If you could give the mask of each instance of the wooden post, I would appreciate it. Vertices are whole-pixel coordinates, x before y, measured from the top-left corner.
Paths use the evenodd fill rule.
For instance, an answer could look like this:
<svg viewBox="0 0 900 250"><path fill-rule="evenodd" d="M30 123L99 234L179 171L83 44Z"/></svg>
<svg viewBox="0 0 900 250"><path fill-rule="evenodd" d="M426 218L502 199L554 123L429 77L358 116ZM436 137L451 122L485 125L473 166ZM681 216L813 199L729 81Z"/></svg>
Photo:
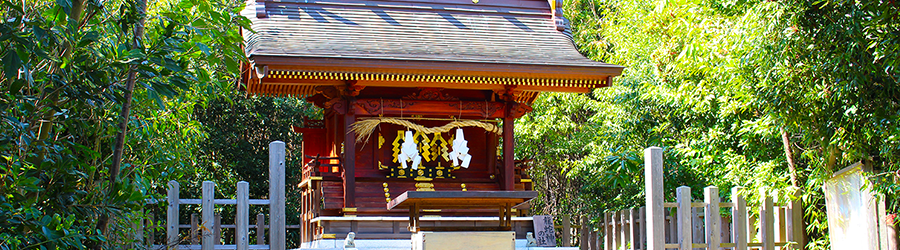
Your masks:
<svg viewBox="0 0 900 250"><path fill-rule="evenodd" d="M778 206L773 207L774 217L774 224L773 229L775 230L774 235L775 233L775 242L785 242L787 238L787 233L785 232L789 229L786 226L785 216L786 212L786 207Z"/></svg>
<svg viewBox="0 0 900 250"><path fill-rule="evenodd" d="M589 241L593 249L599 249L599 247L594 247L598 244L595 242L598 242L598 232L593 230L590 230L589 233Z"/></svg>
<svg viewBox="0 0 900 250"><path fill-rule="evenodd" d="M620 232L619 234L620 238L620 246L617 248L621 249L627 246L630 238L629 237L629 228L627 224L628 218L630 216L628 212L630 210L622 210L618 212L619 214L619 220L620 224L619 228Z"/></svg>
<svg viewBox="0 0 900 250"><path fill-rule="evenodd" d="M134 243L129 245L129 248L139 248L144 245L145 235L144 231L146 222L145 222L144 218L140 218L137 223L132 222L130 224L134 233L135 233ZM144 208L140 208L140 214L136 217L141 217L144 213Z"/></svg>
<svg viewBox="0 0 900 250"><path fill-rule="evenodd" d="M721 218L719 206L720 200L718 187L710 186L704 189L704 202L706 203L705 216L706 242L708 246L707 249L712 250L716 250L720 249L721 235L721 225L720 227Z"/></svg>
<svg viewBox="0 0 900 250"><path fill-rule="evenodd" d="M199 226L197 215L196 213L192 213L191 216L191 227L189 235L190 235L190 244L193 245L198 245L199 243L198 233L199 229L198 224Z"/></svg>
<svg viewBox="0 0 900 250"><path fill-rule="evenodd" d="M217 213L214 214L213 239L213 244L216 245L220 245L222 244L221 239L221 214Z"/></svg>
<svg viewBox="0 0 900 250"><path fill-rule="evenodd" d="M204 229L200 230L202 247L201 245L201 250L214 250L213 241L214 239L212 230L214 221L214 194L215 184L211 181L204 181L202 184L202 196L201 215L202 225Z"/></svg>
<svg viewBox="0 0 900 250"><path fill-rule="evenodd" d="M265 215L261 213L258 213L256 217L256 245L265 245L265 225L264 223L265 219Z"/></svg>
<svg viewBox="0 0 900 250"><path fill-rule="evenodd" d="M692 233L691 196L691 188L684 186L676 188L677 215L678 223L677 229L678 233L678 242L680 250L692 250L692 241L693 237Z"/></svg>
<svg viewBox="0 0 900 250"><path fill-rule="evenodd" d="M355 97L347 97L347 111L344 115L344 157L342 163L343 170L344 204L344 208L356 208L355 201L355 167L356 153L355 149L356 135L351 128L356 119L356 117L353 111L353 103L355 103Z"/></svg>
<svg viewBox="0 0 900 250"><path fill-rule="evenodd" d="M645 168L645 185L646 207L647 225L646 229L647 245L647 250L661 250L665 249L665 240L664 236L665 232L664 224L663 175L663 152L662 148L656 147L651 147L644 150Z"/></svg>
<svg viewBox="0 0 900 250"><path fill-rule="evenodd" d="M740 192L742 192L743 187L733 187L731 190L731 197L733 205L732 210L732 216L733 234L732 238L735 245L734 250L747 250L748 242L748 229L747 220L746 201L740 196Z"/></svg>
<svg viewBox="0 0 900 250"><path fill-rule="evenodd" d="M645 250L647 246L647 228L646 211L646 207L641 207L640 209L639 216L640 226L639 230L640 234L640 239L639 243L640 243L639 248Z"/></svg>
<svg viewBox="0 0 900 250"><path fill-rule="evenodd" d="M504 171L502 174L503 178L502 182L504 190L510 191L514 190L514 119L510 117L503 118L503 149ZM511 109L511 103L508 103L506 108Z"/></svg>
<svg viewBox="0 0 900 250"><path fill-rule="evenodd" d="M796 242L797 246L792 249L804 249L806 244L805 239L805 222L803 219L803 213L804 213L801 200L801 194L798 189L795 193L796 199L792 200L789 204L789 214L791 217L788 221L790 224L791 231L789 235L789 241Z"/></svg>
<svg viewBox="0 0 900 250"><path fill-rule="evenodd" d="M640 236L640 226L637 224L642 222L640 222L638 209L632 209L628 211L630 215L629 220L630 220L629 229L630 236L629 240L631 244L630 250L634 250L639 249L640 241L639 234Z"/></svg>
<svg viewBox="0 0 900 250"><path fill-rule="evenodd" d="M570 247L572 239L571 235L571 231L570 216L566 214L562 216L562 243L563 247Z"/></svg>
<svg viewBox="0 0 900 250"><path fill-rule="evenodd" d="M588 218L587 216L582 216L581 221L581 229L580 236L579 249L582 250L586 250L590 249L591 245L590 243L589 245L589 235Z"/></svg>
<svg viewBox="0 0 900 250"><path fill-rule="evenodd" d="M171 180L173 181L168 182L167 201L168 201L167 214L167 235L165 245L170 246L176 244L179 240L178 232L179 230L179 225L180 199L179 195L180 189L180 185L177 181Z"/></svg>
<svg viewBox="0 0 900 250"><path fill-rule="evenodd" d="M149 218L146 222L146 228L149 229L148 235L147 238L147 244L148 248L152 248L155 243L155 230L157 227L158 221L155 220L155 214L153 213L149 213L148 218Z"/></svg>
<svg viewBox="0 0 900 250"><path fill-rule="evenodd" d="M269 189L270 210L269 221L270 250L284 250L285 248L285 172L285 143L280 141L274 141L269 144L269 170L270 174Z"/></svg>
<svg viewBox="0 0 900 250"><path fill-rule="evenodd" d="M241 181L237 183L236 206L236 213L234 221L236 225L235 234L235 240L236 250L248 250L249 248L249 183L245 181Z"/></svg>
<svg viewBox="0 0 900 250"><path fill-rule="evenodd" d="M771 196L767 193L765 189L760 188L760 193L761 201L759 221L760 225L760 240L763 245L763 250L775 250L775 240L773 227L774 225L773 200Z"/></svg>
<svg viewBox="0 0 900 250"><path fill-rule="evenodd" d="M700 208L692 207L691 208L691 219L688 224L691 224L692 236L691 243L705 243L705 235L703 232L703 224L701 220L701 212ZM703 250L698 248L691 248L697 250Z"/></svg>
<svg viewBox="0 0 900 250"><path fill-rule="evenodd" d="M605 249L613 249L614 247L614 235L613 226L614 222L611 213L607 212L605 213L604 214L604 221L605 223L603 228L604 248Z"/></svg>
<svg viewBox="0 0 900 250"><path fill-rule="evenodd" d="M611 213L611 220L610 222L612 226L611 235L612 248L610 249L619 249L620 246L622 242L621 241L620 231L621 229L619 224L620 222L620 213L617 211Z"/></svg>

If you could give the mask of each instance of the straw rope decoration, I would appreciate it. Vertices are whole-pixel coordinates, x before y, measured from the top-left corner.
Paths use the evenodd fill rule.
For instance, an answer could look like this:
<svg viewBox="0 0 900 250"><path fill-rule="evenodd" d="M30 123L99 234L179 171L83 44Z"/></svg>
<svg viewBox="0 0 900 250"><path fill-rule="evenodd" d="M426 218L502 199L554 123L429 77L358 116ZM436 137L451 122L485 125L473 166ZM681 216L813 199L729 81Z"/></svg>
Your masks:
<svg viewBox="0 0 900 250"><path fill-rule="evenodd" d="M409 121L400 119L383 117L377 117L375 118L363 119L352 124L351 130L357 134L357 142L367 141L379 124L384 123L388 123L402 126L428 134L449 132L451 129L459 127L479 127L498 135L502 135L502 131L497 126L493 124L471 120L467 120L453 121L443 126L427 128L421 125L416 124Z"/></svg>

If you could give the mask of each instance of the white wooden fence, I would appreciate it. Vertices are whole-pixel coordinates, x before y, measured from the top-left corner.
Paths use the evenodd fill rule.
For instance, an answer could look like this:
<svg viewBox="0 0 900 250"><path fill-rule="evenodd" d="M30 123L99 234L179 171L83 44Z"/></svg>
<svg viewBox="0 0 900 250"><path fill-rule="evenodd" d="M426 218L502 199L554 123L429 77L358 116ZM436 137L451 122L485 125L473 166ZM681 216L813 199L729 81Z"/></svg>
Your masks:
<svg viewBox="0 0 900 250"><path fill-rule="evenodd" d="M645 184L646 206L636 209L618 211L604 214L596 234L592 234L588 242L583 242L581 249L593 249L616 250L622 249L647 250L677 249L681 250L730 248L736 250L759 249L763 250L790 249L802 249L805 242L803 231L802 208L799 201L790 201L783 203L776 203L766 190L760 190L759 207L748 208L740 187L731 188L731 202L721 202L718 187L711 186L704 188L704 199L695 201L691 196L691 188L683 186L676 189L676 202L663 202L663 165L662 148L652 147L645 150ZM730 209L730 215L721 215L721 209Z"/></svg>
<svg viewBox="0 0 900 250"><path fill-rule="evenodd" d="M202 184L202 199L183 199L179 197L180 186L178 182L173 180L168 183L166 225L166 245L154 245L152 234L147 243L152 249L197 249L202 250L225 249L235 249L239 250L258 249L285 250L285 144L280 141L275 141L269 144L269 199L249 199L249 183L242 181L237 183L236 199L215 199L215 182L205 180ZM257 215L256 225L250 225L249 210L249 205L269 205L269 242L267 246L263 237L266 226L263 221L266 215L261 214ZM213 213L216 205L236 205L235 225L220 225L221 216ZM201 221L197 221L196 215L192 214L190 224L181 224L179 218L181 205L201 205ZM235 228L235 234L234 245L221 245L221 228ZM256 228L256 245L250 245L249 228ZM180 229L190 229L187 235L180 234Z"/></svg>

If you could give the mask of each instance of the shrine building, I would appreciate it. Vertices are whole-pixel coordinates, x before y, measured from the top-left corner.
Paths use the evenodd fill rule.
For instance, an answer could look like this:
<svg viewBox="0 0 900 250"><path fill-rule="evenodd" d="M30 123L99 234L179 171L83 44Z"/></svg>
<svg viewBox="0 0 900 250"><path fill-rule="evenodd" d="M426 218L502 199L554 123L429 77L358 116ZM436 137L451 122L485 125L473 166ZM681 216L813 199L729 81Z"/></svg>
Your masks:
<svg viewBox="0 0 900 250"><path fill-rule="evenodd" d="M250 94L303 98L324 111L324 120L308 120L303 124L292 124L295 131L303 134L304 163L300 193L287 195L302 199L302 242L311 242L326 239L342 239L353 231L357 239L409 239L413 233L421 231L514 231L517 238L524 238L531 228L527 201L535 197L530 178L522 171L528 164L514 157L514 121L532 110L531 104L541 92L585 93L609 85L612 78L621 74L623 67L585 58L574 44L569 23L563 16L562 0L250 0L242 14L251 20L253 31L243 30L245 51L250 63L243 66L241 89Z"/></svg>

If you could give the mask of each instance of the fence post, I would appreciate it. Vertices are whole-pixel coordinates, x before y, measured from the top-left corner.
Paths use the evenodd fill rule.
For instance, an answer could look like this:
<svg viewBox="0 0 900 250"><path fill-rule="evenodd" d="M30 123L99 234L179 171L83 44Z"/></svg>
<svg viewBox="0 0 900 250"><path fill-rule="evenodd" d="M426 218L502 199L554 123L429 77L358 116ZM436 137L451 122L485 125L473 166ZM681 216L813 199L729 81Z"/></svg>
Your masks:
<svg viewBox="0 0 900 250"><path fill-rule="evenodd" d="M630 221L631 221L629 229L630 234L631 250L639 249L640 240L639 236L640 232L639 228L638 223L640 223L639 218L638 209L632 209L629 211L630 217Z"/></svg>
<svg viewBox="0 0 900 250"><path fill-rule="evenodd" d="M235 233L235 240L236 250L249 250L249 232L248 228L249 224L249 197L248 193L249 187L249 183L245 181L241 181L237 183L236 204L237 202L235 222L236 226Z"/></svg>
<svg viewBox="0 0 900 250"><path fill-rule="evenodd" d="M258 213L256 219L256 245L265 245L265 226L264 222L265 218L265 215L261 213Z"/></svg>
<svg viewBox="0 0 900 250"><path fill-rule="evenodd" d="M165 245L171 246L179 241L178 233L179 227L180 198L179 195L180 185L177 181L171 180L173 181L168 182L167 201L168 199L167 218L167 235Z"/></svg>
<svg viewBox="0 0 900 250"><path fill-rule="evenodd" d="M213 231L213 245L220 245L222 244L221 239L221 214L217 213L214 214Z"/></svg>
<svg viewBox="0 0 900 250"><path fill-rule="evenodd" d="M647 249L647 236L646 232L647 227L646 212L646 207L641 207L640 210L639 215L640 227L639 232L640 230L640 247L638 248L645 250Z"/></svg>
<svg viewBox="0 0 900 250"><path fill-rule="evenodd" d="M604 248L605 250L614 249L614 235L613 226L614 222L610 213L608 212L604 214L604 221L605 223L603 228Z"/></svg>
<svg viewBox="0 0 900 250"><path fill-rule="evenodd" d="M773 201L772 197L768 194L764 188L760 188L760 194L761 202L759 219L760 227L760 240L763 245L763 250L775 250L774 243L774 232L773 228L774 224Z"/></svg>
<svg viewBox="0 0 900 250"><path fill-rule="evenodd" d="M630 217L629 213L629 210L622 210L618 212L619 214L619 218L620 224L619 228L620 232L620 244L619 249L622 249L626 247L628 243L630 238L629 235L629 228L627 225L628 217Z"/></svg>
<svg viewBox="0 0 900 250"><path fill-rule="evenodd" d="M202 199L201 210L202 230L199 230L201 234L201 250L214 250L214 238L212 233L214 216L214 190L215 184L211 181L204 181L202 184Z"/></svg>
<svg viewBox="0 0 900 250"><path fill-rule="evenodd" d="M274 141L269 144L269 154L270 188L269 186L270 214L269 232L270 238L270 250L284 250L285 248L285 165L285 143L280 141Z"/></svg>
<svg viewBox="0 0 900 250"><path fill-rule="evenodd" d="M197 214L192 212L191 216L191 220L190 239L190 244L192 245L196 245L199 243L198 234L199 231Z"/></svg>
<svg viewBox="0 0 900 250"><path fill-rule="evenodd" d="M691 250L693 242L692 231L691 188L684 186L676 188L677 216L678 223L677 227L678 235L679 250Z"/></svg>
<svg viewBox="0 0 900 250"><path fill-rule="evenodd" d="M646 228L647 242L647 250L663 250L665 247L664 211L663 188L663 152L662 148L656 147L650 147L644 150L645 168L645 180L646 208L647 224Z"/></svg>
<svg viewBox="0 0 900 250"><path fill-rule="evenodd" d="M588 220L587 216L583 215L582 214L581 223L580 237L579 248L581 250L589 250L591 246L591 244L589 244L589 240L588 233L589 233Z"/></svg>
<svg viewBox="0 0 900 250"><path fill-rule="evenodd" d="M746 202L740 194L744 188L741 187L733 187L731 190L731 198L733 203L732 212L732 224L733 228L732 231L733 235L732 238L735 245L734 250L747 250L748 229L747 220Z"/></svg>
<svg viewBox="0 0 900 250"><path fill-rule="evenodd" d="M719 205L720 200L718 187L710 186L705 188L704 192L705 196L704 201L706 203L705 216L705 224L707 249L712 250L716 250L720 249L721 234L720 232L721 228L720 224L721 220L720 209L719 211L720 203Z"/></svg>
<svg viewBox="0 0 900 250"><path fill-rule="evenodd" d="M804 249L805 245L805 227L803 217L803 211L801 199L800 194L801 196L800 190L796 190L794 194L796 198L789 203L789 207L791 219L787 222L791 224L791 231L789 235L789 240L797 243L797 246L793 247L793 249Z"/></svg>
<svg viewBox="0 0 900 250"><path fill-rule="evenodd" d="M155 219L155 214L151 212L148 216L149 220L146 222L145 227L150 230L149 231L147 237L146 245L148 248L152 248L155 243L155 232L159 222Z"/></svg>
<svg viewBox="0 0 900 250"><path fill-rule="evenodd" d="M570 247L572 239L571 234L571 229L570 216L568 215L563 215L562 218L562 245L565 247Z"/></svg>

